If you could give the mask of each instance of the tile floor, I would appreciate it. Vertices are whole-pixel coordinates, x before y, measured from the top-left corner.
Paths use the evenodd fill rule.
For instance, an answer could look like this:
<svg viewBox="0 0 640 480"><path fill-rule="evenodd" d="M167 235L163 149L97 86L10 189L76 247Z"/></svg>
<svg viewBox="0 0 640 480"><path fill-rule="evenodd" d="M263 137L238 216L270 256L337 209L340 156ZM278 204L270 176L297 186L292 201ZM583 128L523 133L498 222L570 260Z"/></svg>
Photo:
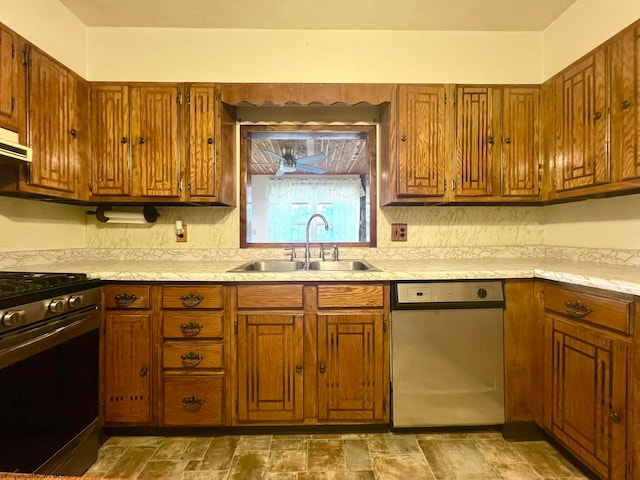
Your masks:
<svg viewBox="0 0 640 480"><path fill-rule="evenodd" d="M85 473L85 477L101 478L191 480L418 480L426 479L471 480L574 480L587 478L548 443L541 441L508 443L499 432L451 433L428 433L328 434L298 435L248 435L205 437L157 437L151 436L111 437L101 447L98 461Z"/></svg>

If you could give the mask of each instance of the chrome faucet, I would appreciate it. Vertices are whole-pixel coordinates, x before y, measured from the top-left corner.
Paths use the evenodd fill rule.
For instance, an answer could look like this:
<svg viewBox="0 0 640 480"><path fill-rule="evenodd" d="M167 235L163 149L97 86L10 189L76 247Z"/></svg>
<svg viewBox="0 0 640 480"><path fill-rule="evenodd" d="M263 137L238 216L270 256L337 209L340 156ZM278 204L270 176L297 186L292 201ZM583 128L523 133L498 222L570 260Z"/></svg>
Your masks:
<svg viewBox="0 0 640 480"><path fill-rule="evenodd" d="M327 219L322 215L317 213L312 215L307 222L306 231L305 256L304 265L305 270L308 270L309 266L310 257L309 238L309 230L311 222L315 217L321 218L324 223L325 230L329 230L329 225Z"/></svg>

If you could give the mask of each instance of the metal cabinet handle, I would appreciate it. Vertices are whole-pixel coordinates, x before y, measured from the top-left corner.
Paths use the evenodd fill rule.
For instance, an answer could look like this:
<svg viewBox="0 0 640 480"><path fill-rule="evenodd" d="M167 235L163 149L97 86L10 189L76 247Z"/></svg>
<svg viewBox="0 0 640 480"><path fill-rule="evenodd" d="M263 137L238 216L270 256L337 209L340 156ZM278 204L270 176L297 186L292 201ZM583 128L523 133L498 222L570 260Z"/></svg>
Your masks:
<svg viewBox="0 0 640 480"><path fill-rule="evenodd" d="M120 141L121 141L122 144L126 144L128 142L128 138L126 137L122 137Z"/></svg>
<svg viewBox="0 0 640 480"><path fill-rule="evenodd" d="M407 141L407 137L406 135L402 135L400 138L400 139L402 142L406 142Z"/></svg>
<svg viewBox="0 0 640 480"><path fill-rule="evenodd" d="M117 306L120 307L127 307L134 303L139 297L134 294L129 294L126 290L123 294L119 294L115 296L115 301Z"/></svg>
<svg viewBox="0 0 640 480"><path fill-rule="evenodd" d="M593 116L594 120L596 120L596 121L600 119L601 119L602 115L602 113L600 112L595 112Z"/></svg>
<svg viewBox="0 0 640 480"><path fill-rule="evenodd" d="M303 369L303 366L301 364L297 364L295 368L297 373L301 373Z"/></svg>
<svg viewBox="0 0 640 480"><path fill-rule="evenodd" d="M505 139L505 143L507 144L511 144L512 143L512 139L510 137L506 137Z"/></svg>
<svg viewBox="0 0 640 480"><path fill-rule="evenodd" d="M76 129L71 129L70 133L72 137L76 138L78 133Z"/></svg>
<svg viewBox="0 0 640 480"><path fill-rule="evenodd" d="M191 293L188 295L183 295L181 298L180 296L183 306L191 308L195 307L200 304L204 297L201 295Z"/></svg>
<svg viewBox="0 0 640 480"><path fill-rule="evenodd" d="M207 142L210 146L211 145L214 143L214 139L212 137L208 137Z"/></svg>
<svg viewBox="0 0 640 480"><path fill-rule="evenodd" d="M491 145L495 144L494 143L494 138L492 137L488 137L487 142Z"/></svg>
<svg viewBox="0 0 640 480"><path fill-rule="evenodd" d="M144 137L140 137L139 140L139 144L142 145L146 142L146 139Z"/></svg>
<svg viewBox="0 0 640 480"><path fill-rule="evenodd" d="M622 413L616 411L612 411L610 414L610 419L611 417L612 422L617 423L621 423L623 419L623 417Z"/></svg>
<svg viewBox="0 0 640 480"><path fill-rule="evenodd" d="M324 363L320 363L319 366L319 372L321 373L325 373L326 371L326 365Z"/></svg>
<svg viewBox="0 0 640 480"><path fill-rule="evenodd" d="M565 304L565 309L568 314L581 318L586 316L592 312L592 309L588 306L579 301L571 302L573 301L566 301Z"/></svg>
<svg viewBox="0 0 640 480"><path fill-rule="evenodd" d="M194 412L199 410L205 402L205 400L195 396L187 397L182 399L182 404L184 409L190 412Z"/></svg>
<svg viewBox="0 0 640 480"><path fill-rule="evenodd" d="M180 328L181 331L184 336L196 336L200 333L203 328L203 325L191 321L191 322L184 324L181 325Z"/></svg>
<svg viewBox="0 0 640 480"><path fill-rule="evenodd" d="M631 102L628 100L624 100L621 104L621 109L624 110L628 109L631 105Z"/></svg>
<svg viewBox="0 0 640 480"><path fill-rule="evenodd" d="M146 367L142 367L139 372L140 376L146 376L147 372L148 374L148 369Z"/></svg>
<svg viewBox="0 0 640 480"><path fill-rule="evenodd" d="M181 355L182 364L186 367L195 367L204 359L204 355L198 354L193 352L189 352L191 353Z"/></svg>

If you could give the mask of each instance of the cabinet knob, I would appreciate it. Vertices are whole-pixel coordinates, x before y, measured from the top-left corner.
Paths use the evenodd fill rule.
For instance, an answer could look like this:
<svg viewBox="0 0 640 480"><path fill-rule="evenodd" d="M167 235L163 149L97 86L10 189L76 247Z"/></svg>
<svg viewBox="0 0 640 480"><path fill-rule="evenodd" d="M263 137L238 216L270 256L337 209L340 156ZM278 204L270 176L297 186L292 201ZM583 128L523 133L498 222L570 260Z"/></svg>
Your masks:
<svg viewBox="0 0 640 480"><path fill-rule="evenodd" d="M78 133L76 129L71 129L70 133L73 138L77 137L77 133Z"/></svg>
<svg viewBox="0 0 640 480"><path fill-rule="evenodd" d="M407 137L406 135L402 135L400 138L401 141L403 142L407 141Z"/></svg>
<svg viewBox="0 0 640 480"><path fill-rule="evenodd" d="M126 144L128 142L128 138L126 137L122 137L120 141L121 141L122 144Z"/></svg>
<svg viewBox="0 0 640 480"><path fill-rule="evenodd" d="M623 419L623 417L622 413L616 411L612 411L610 414L610 419L611 417L612 422L617 423L621 423Z"/></svg>
<svg viewBox="0 0 640 480"><path fill-rule="evenodd" d="M303 369L303 366L301 364L297 364L295 368L297 373L301 373Z"/></svg>
<svg viewBox="0 0 640 480"><path fill-rule="evenodd" d="M147 372L148 374L148 369L146 367L142 367L139 372L140 376L146 376Z"/></svg>
<svg viewBox="0 0 640 480"><path fill-rule="evenodd" d="M144 137L140 137L139 140L139 144L142 145L146 142L146 139Z"/></svg>
<svg viewBox="0 0 640 480"><path fill-rule="evenodd" d="M510 137L506 137L505 139L505 143L507 144L511 144L512 143L512 139Z"/></svg>
<svg viewBox="0 0 640 480"><path fill-rule="evenodd" d="M211 145L214 143L214 139L211 137L210 136L207 140L207 142L210 146Z"/></svg>
<svg viewBox="0 0 640 480"><path fill-rule="evenodd" d="M493 145L494 143L494 139L493 137L489 137L488 136L487 141L490 145Z"/></svg>
<svg viewBox="0 0 640 480"><path fill-rule="evenodd" d="M326 365L324 363L320 363L319 366L319 372L321 373L325 373L326 371Z"/></svg>
<svg viewBox="0 0 640 480"><path fill-rule="evenodd" d="M602 115L602 113L600 112L595 112L593 116L594 120L596 121L600 119L601 119Z"/></svg>
<svg viewBox="0 0 640 480"><path fill-rule="evenodd" d="M631 105L631 102L628 100L624 100L621 104L621 109L624 110L628 109Z"/></svg>

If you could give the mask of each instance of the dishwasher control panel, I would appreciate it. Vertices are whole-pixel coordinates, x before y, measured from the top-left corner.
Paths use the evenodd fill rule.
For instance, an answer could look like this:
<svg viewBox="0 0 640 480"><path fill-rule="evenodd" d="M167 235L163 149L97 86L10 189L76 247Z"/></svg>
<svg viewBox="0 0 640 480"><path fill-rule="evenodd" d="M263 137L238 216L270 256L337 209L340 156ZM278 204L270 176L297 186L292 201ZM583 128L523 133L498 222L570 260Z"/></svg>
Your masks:
<svg viewBox="0 0 640 480"><path fill-rule="evenodd" d="M496 303L504 303L503 285L502 281L464 281L410 282L395 282L393 290L394 294L393 304L397 307L411 308L410 305L423 304L454 304L465 307L476 306L483 304L490 304L494 307Z"/></svg>

